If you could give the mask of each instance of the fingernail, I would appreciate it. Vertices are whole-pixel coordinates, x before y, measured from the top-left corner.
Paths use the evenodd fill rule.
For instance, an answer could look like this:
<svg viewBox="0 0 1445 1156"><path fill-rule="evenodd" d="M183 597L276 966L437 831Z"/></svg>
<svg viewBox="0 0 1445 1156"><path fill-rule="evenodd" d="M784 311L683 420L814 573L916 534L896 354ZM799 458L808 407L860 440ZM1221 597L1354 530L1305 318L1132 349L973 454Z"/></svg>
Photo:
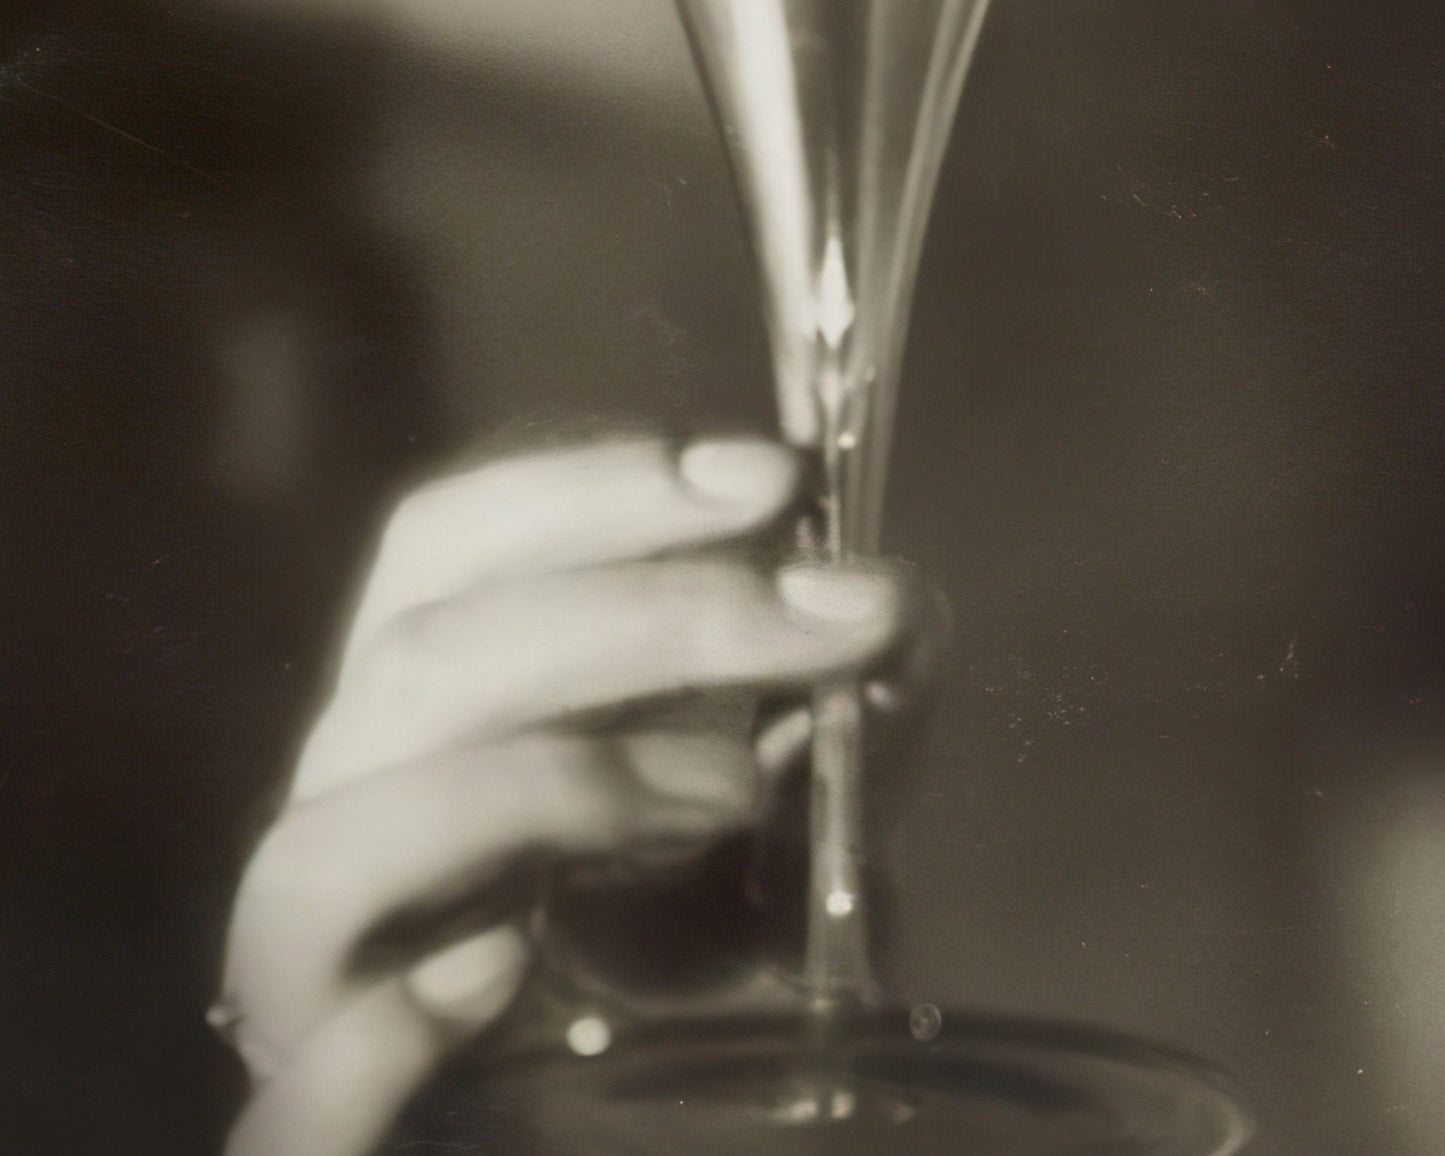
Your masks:
<svg viewBox="0 0 1445 1156"><path fill-rule="evenodd" d="M679 457L678 470L686 484L706 501L732 504L775 500L792 489L795 482L797 467L795 459L780 446L757 439L717 439L696 442L686 448Z"/></svg>
<svg viewBox="0 0 1445 1156"><path fill-rule="evenodd" d="M526 952L524 942L514 929L504 926L449 947L413 968L407 979L413 995L432 1014L466 1016L486 1016L500 1010L525 964Z"/></svg>
<svg viewBox="0 0 1445 1156"><path fill-rule="evenodd" d="M680 768L663 788L670 796L708 810L741 811L751 803L753 795L752 785L734 773L719 773L712 771L695 771L690 773Z"/></svg>
<svg viewBox="0 0 1445 1156"><path fill-rule="evenodd" d="M782 570L777 579L780 595L791 607L807 615L841 623L861 623L889 613L894 601L893 583L885 575L835 567L799 566Z"/></svg>

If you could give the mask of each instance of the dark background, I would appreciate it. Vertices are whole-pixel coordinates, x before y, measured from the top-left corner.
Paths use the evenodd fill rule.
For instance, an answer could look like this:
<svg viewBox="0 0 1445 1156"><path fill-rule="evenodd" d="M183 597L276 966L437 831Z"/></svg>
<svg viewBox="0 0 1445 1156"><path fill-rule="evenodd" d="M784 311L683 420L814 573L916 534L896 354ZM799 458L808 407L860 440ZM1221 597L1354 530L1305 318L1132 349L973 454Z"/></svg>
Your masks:
<svg viewBox="0 0 1445 1156"><path fill-rule="evenodd" d="M898 899L889 980L902 997L1091 1019L1200 1050L1238 1075L1261 1116L1258 1156L1375 1152L1427 1156L1445 1148L1445 681L1445 395L1440 386L1445 14L1430 4L996 0L945 163L915 311L889 513L888 549L918 561L951 595L958 641L917 759L897 782L879 782L883 860ZM508 446L646 420L681 431L771 422L764 340L729 180L668 4L628 6L637 54L664 61L639 88L584 67L559 78L538 61L450 51L360 29L255 25L196 8L174 14L40 6L9 18L0 86L0 383L4 407L5 753L0 772L0 1100L16 1152L201 1152L223 1116L232 1074L201 1028L232 880L321 684L337 608L388 494L482 435Z"/></svg>

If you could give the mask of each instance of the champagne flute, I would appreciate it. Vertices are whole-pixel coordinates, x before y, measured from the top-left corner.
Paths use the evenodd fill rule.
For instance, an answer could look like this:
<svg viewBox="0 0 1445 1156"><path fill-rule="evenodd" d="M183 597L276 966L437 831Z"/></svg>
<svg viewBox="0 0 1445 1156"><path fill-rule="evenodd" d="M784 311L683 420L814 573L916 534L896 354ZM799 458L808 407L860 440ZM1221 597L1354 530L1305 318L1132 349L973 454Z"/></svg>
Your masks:
<svg viewBox="0 0 1445 1156"><path fill-rule="evenodd" d="M459 1134L472 1150L576 1156L901 1153L916 1156L1231 1156L1251 1129L1225 1078L1189 1056L1090 1028L887 1005L871 976L862 874L863 697L855 682L819 686L814 695L807 934L801 990L792 1008L765 1010L722 1004L711 1012L566 1013L564 1031L532 1022L458 1068L396 1139L414 1145ZM989 0L677 0L727 147L759 268L783 435L822 460L822 522L804 545L818 558L843 561L877 551L890 434L912 293L934 185Z"/></svg>
<svg viewBox="0 0 1445 1156"><path fill-rule="evenodd" d="M678 0L696 57L725 139L759 267L783 433L789 441L816 452L822 460L824 525L812 552L837 562L877 551L894 405L918 260L938 169L988 3L982 0ZM840 1001L869 1001L873 987L867 955L867 913L860 871L863 703L856 683L819 686L813 708L811 863L804 982L820 1013Z"/></svg>

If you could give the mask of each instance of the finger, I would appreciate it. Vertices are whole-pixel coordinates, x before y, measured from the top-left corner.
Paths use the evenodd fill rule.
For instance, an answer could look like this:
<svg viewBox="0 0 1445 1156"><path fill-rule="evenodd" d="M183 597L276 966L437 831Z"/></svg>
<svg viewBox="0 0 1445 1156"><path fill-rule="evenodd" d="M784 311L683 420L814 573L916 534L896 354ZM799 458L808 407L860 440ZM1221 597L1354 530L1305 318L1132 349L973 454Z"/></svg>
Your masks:
<svg viewBox="0 0 1445 1156"><path fill-rule="evenodd" d="M717 838L762 820L762 777L748 737L749 727L740 724L734 732L681 732L665 729L633 733L618 741L638 786L661 800L671 800L684 807L697 807L709 816L709 827L703 839L694 831L657 829L630 842L622 854L610 856L605 864L592 863L591 870L605 874L613 867L629 878L632 868L664 869L698 859ZM678 720L675 715L668 715L669 724Z"/></svg>
<svg viewBox="0 0 1445 1156"><path fill-rule="evenodd" d="M952 621L946 598L936 587L919 585L916 620L906 643L886 665L862 685L867 706L881 714L896 714L915 706L933 678L951 639ZM771 710L765 705L754 742L754 750L760 773L766 782L772 783L805 759L812 739L812 713L807 705L796 705L781 711L776 703Z"/></svg>
<svg viewBox="0 0 1445 1156"><path fill-rule="evenodd" d="M743 731L733 735L653 731L630 735L621 741L629 766L639 785L661 798L709 809L722 822L741 822L751 816L758 800L759 768Z"/></svg>
<svg viewBox="0 0 1445 1156"><path fill-rule="evenodd" d="M918 594L916 628L909 634L908 645L899 648L884 668L877 670L864 686L865 699L870 707L883 714L897 714L916 706L934 683L938 669L951 644L953 631L952 613L945 595L935 586L919 583L916 588Z"/></svg>
<svg viewBox="0 0 1445 1156"><path fill-rule="evenodd" d="M772 522L793 498L801 472L796 454L775 443L743 438L698 441L678 453L672 443L658 439L611 442L503 460L426 487L403 501L387 526L373 570L357 610L347 648L347 658L386 621L409 608L448 598L482 581L637 558L739 535Z"/></svg>
<svg viewBox="0 0 1445 1156"><path fill-rule="evenodd" d="M397 979L364 994L317 1032L291 1060L262 1085L232 1129L225 1156L353 1156L370 1151L412 1092L441 1058L442 1043L424 1015L408 999L403 984Z"/></svg>
<svg viewBox="0 0 1445 1156"><path fill-rule="evenodd" d="M494 1021L511 1002L524 979L530 953L526 936L514 926L502 925L467 938L436 953L414 966L405 976L406 989L414 1002L440 1027L450 1034L469 1035L480 1025Z"/></svg>
<svg viewBox="0 0 1445 1156"><path fill-rule="evenodd" d="M449 1049L492 1023L514 999L526 975L527 952L524 938L513 928L503 927L464 942L419 965L409 975L376 984L311 1033L286 1064L264 1082L232 1130L225 1156L358 1156L372 1149L410 1097Z"/></svg>
<svg viewBox="0 0 1445 1156"><path fill-rule="evenodd" d="M899 575L879 567L793 567L771 582L742 564L674 559L545 577L441 604L396 622L361 660L313 731L299 764L293 795L306 799L377 767L404 763L475 734L504 734L541 723L704 688L790 686L863 667L897 644L907 622L909 595Z"/></svg>
<svg viewBox="0 0 1445 1156"><path fill-rule="evenodd" d="M523 853L542 847L569 854L611 852L645 840L701 840L740 821L712 799L702 804L676 794L667 798L639 788L619 750L583 738L533 738L485 752L458 751L407 770L378 775L286 812L259 847L244 876L233 915L225 983L227 1002L246 1011L241 1037L244 1054L281 1060L315 1024L336 1013L364 981L352 965L369 931L407 911L437 909L493 883ZM722 757L725 765L708 773L718 782L737 775L737 756L706 739L678 740L669 754L679 765L703 766Z"/></svg>

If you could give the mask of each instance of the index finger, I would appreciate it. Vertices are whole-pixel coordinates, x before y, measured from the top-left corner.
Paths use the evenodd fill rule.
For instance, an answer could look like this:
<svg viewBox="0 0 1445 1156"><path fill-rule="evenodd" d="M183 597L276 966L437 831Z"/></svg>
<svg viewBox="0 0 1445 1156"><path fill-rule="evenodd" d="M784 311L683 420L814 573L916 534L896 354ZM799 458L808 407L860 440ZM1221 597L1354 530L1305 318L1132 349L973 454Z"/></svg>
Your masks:
<svg viewBox="0 0 1445 1156"><path fill-rule="evenodd" d="M362 641L394 616L490 580L629 560L736 537L762 528L775 520L795 497L801 472L797 454L778 444L753 437L698 440L678 450L671 441L653 438L611 441L500 460L422 488L400 503L387 526L353 622L346 648L347 662Z"/></svg>

